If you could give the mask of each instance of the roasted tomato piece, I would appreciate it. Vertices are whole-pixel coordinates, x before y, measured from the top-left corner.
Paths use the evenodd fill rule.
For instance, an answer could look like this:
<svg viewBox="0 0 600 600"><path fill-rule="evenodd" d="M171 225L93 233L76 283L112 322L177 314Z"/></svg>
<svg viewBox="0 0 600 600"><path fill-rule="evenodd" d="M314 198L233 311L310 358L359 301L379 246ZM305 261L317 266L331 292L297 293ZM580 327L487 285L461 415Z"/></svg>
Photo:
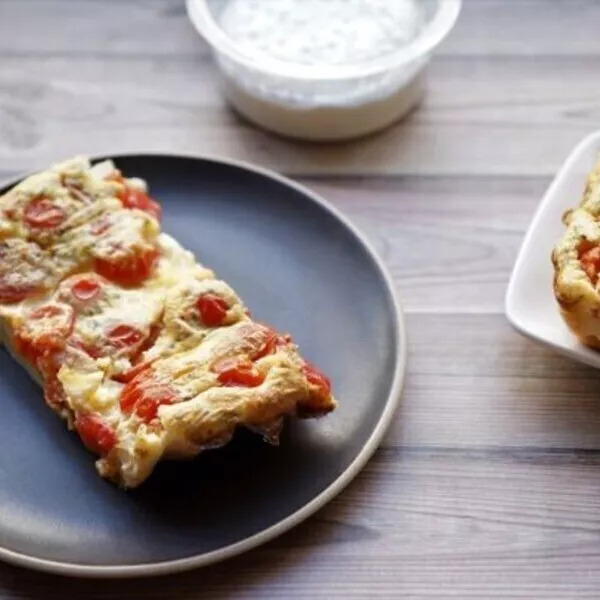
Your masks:
<svg viewBox="0 0 600 600"><path fill-rule="evenodd" d="M113 430L101 417L91 414L84 414L78 416L75 421L75 428L85 446L91 451L102 456L108 454L116 444L116 436Z"/></svg>
<svg viewBox="0 0 600 600"><path fill-rule="evenodd" d="M145 337L142 331L130 325L124 324L120 324L113 327L107 331L106 335L109 345L118 350L133 348L139 345Z"/></svg>
<svg viewBox="0 0 600 600"><path fill-rule="evenodd" d="M144 192L134 188L125 186L124 190L121 191L118 196L126 208L141 210L149 214L158 220L160 220L161 214L161 208L158 202L153 199Z"/></svg>
<svg viewBox="0 0 600 600"><path fill-rule="evenodd" d="M67 340L73 328L74 316L72 307L63 303L53 303L40 306L30 311L26 314L24 322L15 332L15 346L20 353L34 362L40 357L63 349Z"/></svg>
<svg viewBox="0 0 600 600"><path fill-rule="evenodd" d="M157 249L149 249L134 253L120 254L112 258L96 258L94 261L94 270L99 274L109 280L122 285L129 286L136 285L142 282L151 275L159 254Z"/></svg>
<svg viewBox="0 0 600 600"><path fill-rule="evenodd" d="M329 397L331 393L331 384L329 379L318 369L306 360L302 370L302 371L308 382L311 387L316 388L317 393L321 396L325 397Z"/></svg>
<svg viewBox="0 0 600 600"><path fill-rule="evenodd" d="M56 375L44 379L44 400L49 407L56 411L63 411L67 406L65 394L62 384Z"/></svg>
<svg viewBox="0 0 600 600"><path fill-rule="evenodd" d="M24 214L23 218L25 223L32 228L43 229L49 229L58 227L64 221L66 216L65 212L50 199L44 196L37 196L30 200L24 210Z"/></svg>
<svg viewBox="0 0 600 600"><path fill-rule="evenodd" d="M134 353L130 357L132 365L129 369L120 373L116 373L112 375L113 379L120 382L125 383L130 381L143 371L149 368L153 361L152 360L146 361L142 361L142 354L147 350L153 346L161 331L161 326L156 323L150 327L150 331Z"/></svg>
<svg viewBox="0 0 600 600"><path fill-rule="evenodd" d="M279 340L276 332L269 327L255 322L248 321L239 323L234 325L230 328L230 333L225 334L215 348L215 364L218 364L222 358L226 357L237 356L244 357L251 360L255 360L264 356L270 352L287 338L283 335Z"/></svg>
<svg viewBox="0 0 600 600"><path fill-rule="evenodd" d="M200 295L196 302L196 306L200 314L201 319L204 324L210 327L215 327L221 325L225 320L229 306L227 302L223 298L216 294L209 292L207 292Z"/></svg>
<svg viewBox="0 0 600 600"><path fill-rule="evenodd" d="M71 292L76 299L82 302L86 302L95 299L100 294L101 288L100 281L95 277L85 276L77 279L71 287Z"/></svg>
<svg viewBox="0 0 600 600"><path fill-rule="evenodd" d="M227 358L216 361L210 369L216 374L220 383L227 386L257 387L263 383L265 377L248 358L242 357Z"/></svg>
<svg viewBox="0 0 600 600"><path fill-rule="evenodd" d="M72 305L77 309L91 306L93 302L100 297L103 289L106 284L106 280L94 273L85 273L87 274L74 275L65 279L60 283L58 297L62 301Z"/></svg>
<svg viewBox="0 0 600 600"><path fill-rule="evenodd" d="M121 323L111 326L105 330L101 340L94 342L80 339L78 336L74 335L69 339L69 345L85 352L93 358L98 358L106 356L127 356L133 363L137 360L142 352L146 349L150 339L154 339L154 327L151 328L148 336L143 331L132 325ZM112 377L119 381L124 381L128 380L139 372L133 367L123 374ZM128 375L131 371L132 375Z"/></svg>
<svg viewBox="0 0 600 600"><path fill-rule="evenodd" d="M144 421L148 423L157 416L159 406L164 405L171 404L175 397L175 393L167 384L160 386L156 386L154 389L146 391L136 404L134 409L137 416Z"/></svg>
<svg viewBox="0 0 600 600"><path fill-rule="evenodd" d="M600 246L592 244L592 243L585 240L579 245L579 258L582 268L594 286L597 282L600 269Z"/></svg>
<svg viewBox="0 0 600 600"><path fill-rule="evenodd" d="M125 385L121 393L120 400L120 405L122 410L127 413L133 412L145 422L149 422L156 417L159 406L164 405L171 404L175 401L177 394L173 387L167 383L158 380L151 369L146 369L141 372Z"/></svg>
<svg viewBox="0 0 600 600"><path fill-rule="evenodd" d="M102 350L90 343L85 343L78 335L72 334L67 341L67 348L75 349L79 351L83 351L91 357L95 359L100 358L103 354Z"/></svg>
<svg viewBox="0 0 600 600"><path fill-rule="evenodd" d="M278 348L282 347L291 342L291 336L287 334L280 335L273 329L267 325L262 324L266 331L266 336L262 347L252 354L252 360L257 360L271 354L275 353Z"/></svg>
<svg viewBox="0 0 600 600"><path fill-rule="evenodd" d="M10 282L7 277L0 276L0 303L13 303L18 302L39 292L42 288L34 284L25 282L13 283Z"/></svg>
<svg viewBox="0 0 600 600"><path fill-rule="evenodd" d="M150 367L151 362L143 362L135 365L123 372L114 374L112 377L115 380L122 383L127 383L131 381L141 373Z"/></svg>

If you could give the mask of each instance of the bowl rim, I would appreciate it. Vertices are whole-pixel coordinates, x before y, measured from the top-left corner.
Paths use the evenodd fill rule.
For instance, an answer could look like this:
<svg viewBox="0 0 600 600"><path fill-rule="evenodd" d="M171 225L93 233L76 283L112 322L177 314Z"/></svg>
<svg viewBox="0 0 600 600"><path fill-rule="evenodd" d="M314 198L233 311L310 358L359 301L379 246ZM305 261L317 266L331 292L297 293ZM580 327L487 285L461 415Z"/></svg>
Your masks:
<svg viewBox="0 0 600 600"><path fill-rule="evenodd" d="M250 52L225 34L213 17L206 0L185 0L189 18L197 31L208 43L214 51L251 70L274 76L301 81L331 81L358 78L384 73L426 58L441 41L448 35L455 23L461 10L462 0L437 0L437 8L431 21L425 25L415 39L409 44L383 57L358 62L346 65L303 65Z"/></svg>

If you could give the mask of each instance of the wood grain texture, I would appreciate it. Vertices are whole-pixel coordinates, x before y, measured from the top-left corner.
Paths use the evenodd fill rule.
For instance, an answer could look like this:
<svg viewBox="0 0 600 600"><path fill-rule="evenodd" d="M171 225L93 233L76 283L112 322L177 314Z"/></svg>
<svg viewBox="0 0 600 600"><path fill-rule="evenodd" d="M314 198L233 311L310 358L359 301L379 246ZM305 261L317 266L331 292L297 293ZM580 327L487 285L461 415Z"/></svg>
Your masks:
<svg viewBox="0 0 600 600"><path fill-rule="evenodd" d="M407 309L412 312L448 312L459 313L502 312L507 279L522 240L522 235L548 183L547 178L527 177L404 177L388 177L300 178L301 182L325 196L353 220L368 236L389 267Z"/></svg>
<svg viewBox="0 0 600 600"><path fill-rule="evenodd" d="M502 314L505 288L522 236L552 174L578 139L597 127L600 110L600 3L593 0L467 0L458 25L431 65L427 100L408 119L380 135L347 144L327 146L294 143L268 135L237 118L223 103L209 52L186 19L183 0L0 0L0 176L9 176L76 152L171 151L226 155L286 172L327 197L367 234L386 261L408 312L410 357L403 402L381 449L347 490L313 518L276 541L227 563L177 576L120 582L69 581L0 564L0 597L23 600L60 597L67 599L320 598L587 599L600 597L600 373L532 344L511 330Z"/></svg>
<svg viewBox="0 0 600 600"><path fill-rule="evenodd" d="M552 175L572 145L596 125L600 100L598 46L595 30L600 8L596 1L467 0L460 21L430 69L429 93L419 112L381 135L343 145L331 146L294 143L267 135L239 119L225 107L206 46L186 18L182 0L135 1L3 0L0 7L0 163L3 169L20 170L80 151L167 150L220 154L256 162L293 174L351 174Z"/></svg>

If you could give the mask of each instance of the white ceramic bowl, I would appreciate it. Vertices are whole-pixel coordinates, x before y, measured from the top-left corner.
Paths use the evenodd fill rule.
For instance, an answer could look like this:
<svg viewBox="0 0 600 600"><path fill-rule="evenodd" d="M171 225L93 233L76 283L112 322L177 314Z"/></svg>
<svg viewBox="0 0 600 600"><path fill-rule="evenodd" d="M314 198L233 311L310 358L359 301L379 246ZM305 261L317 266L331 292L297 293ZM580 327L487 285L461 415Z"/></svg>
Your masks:
<svg viewBox="0 0 600 600"><path fill-rule="evenodd" d="M506 314L510 322L518 331L532 339L547 345L572 358L600 369L600 353L581 344L570 331L562 319L553 291L553 268L550 257L553 247L566 231L561 219L565 211L578 205L582 198L587 176L597 161L600 154L600 131L587 137L575 148L559 171L540 204L525 237L512 274L506 296Z"/></svg>
<svg viewBox="0 0 600 600"><path fill-rule="evenodd" d="M324 65L310 65L286 61L251 52L226 34L219 25L219 15L230 0L187 0L188 13L194 26L210 45L223 78L226 97L239 112L252 121L279 134L298 138L323 141L350 138L366 134L385 127L403 116L421 99L424 88L424 70L432 52L450 31L460 11L461 0L415 0L422 15L422 25L416 37L410 42L397 50L380 55L376 58L350 64Z"/></svg>

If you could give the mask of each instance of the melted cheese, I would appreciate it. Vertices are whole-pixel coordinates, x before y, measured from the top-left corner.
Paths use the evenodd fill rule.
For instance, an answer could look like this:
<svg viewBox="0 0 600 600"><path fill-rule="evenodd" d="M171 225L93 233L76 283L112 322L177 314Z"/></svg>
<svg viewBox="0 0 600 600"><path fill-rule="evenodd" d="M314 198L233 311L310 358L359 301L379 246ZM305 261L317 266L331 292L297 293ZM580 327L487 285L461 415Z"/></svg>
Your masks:
<svg viewBox="0 0 600 600"><path fill-rule="evenodd" d="M27 236L19 220L26 202L38 194L49 195L68 215L61 228L36 241L51 242L41 264L51 263L53 282L63 281L56 290L12 305L0 305L0 324L9 323L13 328L26 321L31 308L50 301L76 306L72 338L82 345L67 345L58 375L70 410L76 415L91 413L100 415L116 431L116 447L97 463L100 472L132 487L142 481L162 456L191 456L201 449L226 443L239 422L274 437L281 424L281 414L293 412L296 401L307 394L307 385L293 344L257 360L255 365L266 376L263 384L252 389L220 387L211 367L217 359L243 354L253 355L264 345L269 330L251 321L241 299L225 282L216 280L212 271L197 263L192 253L182 248L173 238L161 232L156 219L137 209L124 209L117 196L122 184L103 179L115 170L109 161L90 168L87 159L78 158L27 179L0 200L0 205L12 207L16 218L0 219L0 236ZM123 323L149 336L158 321L161 325L159 337L137 360L152 363L152 376L174 388L178 403L158 407L158 418L146 424L134 413L123 413L119 401L124 385L113 378L133 367L128 356L117 346L110 347L110 331ZM71 288L79 277L89 277L93 259L128 252L131 248L150 249L157 247L161 255L151 277L135 288L126 289L101 279L100 295L78 307ZM205 326L196 307L199 295L213 293L226 301L228 307L224 321L218 328ZM146 191L143 180L127 179L127 186ZM89 348L110 349L93 355Z"/></svg>

